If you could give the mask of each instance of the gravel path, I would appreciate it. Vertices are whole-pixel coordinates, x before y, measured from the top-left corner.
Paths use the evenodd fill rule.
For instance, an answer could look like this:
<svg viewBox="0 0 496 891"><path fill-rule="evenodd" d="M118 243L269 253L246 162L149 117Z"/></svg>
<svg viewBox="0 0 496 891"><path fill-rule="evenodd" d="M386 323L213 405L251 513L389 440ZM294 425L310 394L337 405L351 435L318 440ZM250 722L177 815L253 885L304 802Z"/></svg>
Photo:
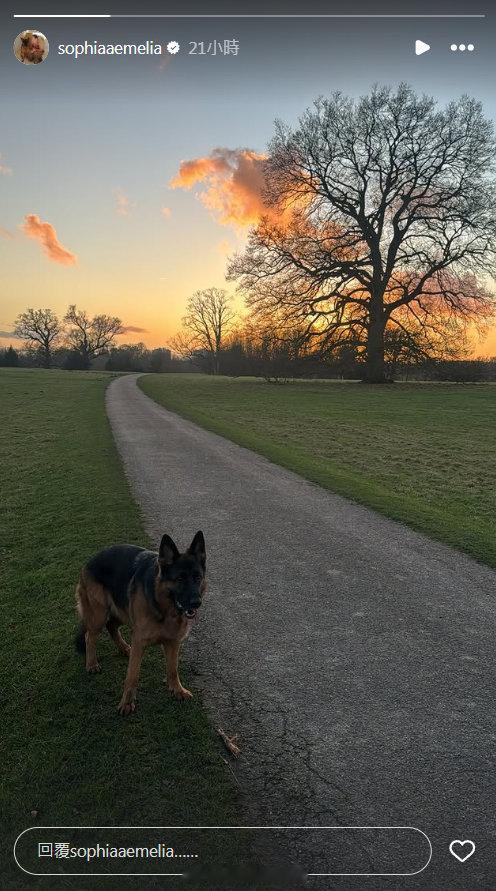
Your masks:
<svg viewBox="0 0 496 891"><path fill-rule="evenodd" d="M430 867L415 879L340 879L338 888L490 889L496 886L496 857L494 745L496 740L493 669L496 573L459 553L308 482L258 456L159 407L138 389L135 375L113 380L107 392L107 409L117 445L148 531L156 541L167 530L184 549L197 529L203 529L207 543L209 593L199 621L184 651L215 724L242 737L242 757L233 766L245 799L244 825L412 825L428 833L435 851ZM475 840L477 853L463 865L447 852L453 838ZM370 849L360 853L373 864L380 861L379 853ZM329 888L330 879L312 879L311 888Z"/></svg>

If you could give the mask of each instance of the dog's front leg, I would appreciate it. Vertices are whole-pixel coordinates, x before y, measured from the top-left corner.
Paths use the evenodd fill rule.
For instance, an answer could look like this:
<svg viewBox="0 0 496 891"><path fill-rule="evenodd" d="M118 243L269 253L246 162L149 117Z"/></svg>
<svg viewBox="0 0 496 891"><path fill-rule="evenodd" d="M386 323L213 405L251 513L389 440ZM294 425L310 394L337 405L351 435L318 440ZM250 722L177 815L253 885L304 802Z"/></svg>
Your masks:
<svg viewBox="0 0 496 891"><path fill-rule="evenodd" d="M122 697L118 707L118 713L125 716L135 711L136 704L136 695L141 664L146 645L133 634L131 641L131 647L128 666Z"/></svg>
<svg viewBox="0 0 496 891"><path fill-rule="evenodd" d="M190 691L183 687L180 681L178 673L178 657L181 641L174 640L164 642L163 647L165 657L166 665L167 684L169 690L174 697L178 699L190 699L194 696Z"/></svg>

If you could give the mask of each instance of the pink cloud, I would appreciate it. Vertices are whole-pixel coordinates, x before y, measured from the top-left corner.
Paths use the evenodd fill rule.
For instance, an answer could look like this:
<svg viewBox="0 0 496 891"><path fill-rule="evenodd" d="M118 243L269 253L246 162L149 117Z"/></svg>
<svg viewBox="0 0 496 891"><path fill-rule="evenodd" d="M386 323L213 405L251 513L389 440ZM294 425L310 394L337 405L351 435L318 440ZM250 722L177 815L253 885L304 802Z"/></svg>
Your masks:
<svg viewBox="0 0 496 891"><path fill-rule="evenodd" d="M3 163L1 159L2 155L0 153L0 174L5 175L11 175L12 173L12 169Z"/></svg>
<svg viewBox="0 0 496 891"><path fill-rule="evenodd" d="M39 216L35 214L27 214L21 228L26 236L39 242L44 253L50 260L61 265L69 266L77 264L77 257L59 242L55 228L50 223L41 221Z"/></svg>
<svg viewBox="0 0 496 891"><path fill-rule="evenodd" d="M234 247L228 239L224 239L217 243L215 250L223 256L226 256L234 251Z"/></svg>
<svg viewBox="0 0 496 891"><path fill-rule="evenodd" d="M114 190L116 198L116 213L121 216L129 216L131 210L136 204L131 203L129 198L124 191L120 188Z"/></svg>

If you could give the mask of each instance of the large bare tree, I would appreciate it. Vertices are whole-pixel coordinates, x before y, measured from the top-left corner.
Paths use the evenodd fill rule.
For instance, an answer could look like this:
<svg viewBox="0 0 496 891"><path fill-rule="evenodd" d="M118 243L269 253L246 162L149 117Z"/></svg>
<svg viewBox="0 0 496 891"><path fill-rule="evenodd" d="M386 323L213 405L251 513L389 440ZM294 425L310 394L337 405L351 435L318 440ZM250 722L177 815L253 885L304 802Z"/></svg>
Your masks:
<svg viewBox="0 0 496 891"><path fill-rule="evenodd" d="M418 95L405 84L396 90L376 87L371 94L355 101L338 93L317 100L293 129L278 122L265 169L267 214L251 233L245 253L232 259L227 277L237 280L253 312L260 318L271 319L280 331L304 324L305 337L325 350L351 345L364 355L367 381L385 382L385 332L396 329L408 339L409 332L422 328L424 343L434 349L440 333L448 325L455 334L490 318L496 301L489 289L496 255L495 143L492 124L484 117L480 103L465 96L440 110L432 98Z"/></svg>
<svg viewBox="0 0 496 891"><path fill-rule="evenodd" d="M117 335L123 332L122 319L102 314L96 315L92 318L88 316L87 311L77 309L76 305L70 305L64 319L67 327L66 332L67 345L81 355L83 367L88 368L91 360L109 351Z"/></svg>
<svg viewBox="0 0 496 891"><path fill-rule="evenodd" d="M50 308L42 309L28 308L25 312L21 313L15 321L14 330L15 335L25 340L28 348L35 348L39 355L43 366L47 368L52 366L53 351L60 339L62 327L57 315Z"/></svg>
<svg viewBox="0 0 496 891"><path fill-rule="evenodd" d="M183 330L176 337L172 344L175 350L185 357L194 358L195 352L202 352L208 355L211 369L213 374L218 374L220 355L225 337L232 328L236 317L231 305L232 298L223 290L212 287L196 291L187 301L186 312L182 320Z"/></svg>

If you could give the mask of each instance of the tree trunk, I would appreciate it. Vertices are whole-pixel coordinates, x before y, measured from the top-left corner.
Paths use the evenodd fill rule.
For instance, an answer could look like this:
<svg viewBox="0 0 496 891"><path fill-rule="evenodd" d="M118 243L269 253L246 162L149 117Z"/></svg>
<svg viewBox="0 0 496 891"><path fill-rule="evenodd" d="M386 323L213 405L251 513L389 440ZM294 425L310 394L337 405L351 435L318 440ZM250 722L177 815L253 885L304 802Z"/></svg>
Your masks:
<svg viewBox="0 0 496 891"><path fill-rule="evenodd" d="M384 338L385 322L382 317L371 319L368 330L365 373L364 379L366 383L377 384L382 384L387 382L384 353Z"/></svg>
<svg viewBox="0 0 496 891"><path fill-rule="evenodd" d="M42 367L47 368L47 369L51 367L51 353L50 346L44 343L42 350Z"/></svg>

